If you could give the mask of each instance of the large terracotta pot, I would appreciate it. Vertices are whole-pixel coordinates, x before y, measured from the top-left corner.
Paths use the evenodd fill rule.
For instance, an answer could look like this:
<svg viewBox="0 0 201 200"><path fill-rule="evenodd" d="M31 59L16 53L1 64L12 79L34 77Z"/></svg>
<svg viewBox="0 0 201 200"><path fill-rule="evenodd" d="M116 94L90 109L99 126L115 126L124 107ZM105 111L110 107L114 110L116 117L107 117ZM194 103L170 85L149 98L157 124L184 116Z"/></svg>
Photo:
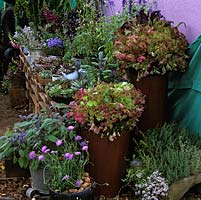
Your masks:
<svg viewBox="0 0 201 200"><path fill-rule="evenodd" d="M137 126L139 130L144 131L148 129L157 127L163 124L167 121L168 117L168 80L167 75L152 75L145 77L142 78L138 81L136 81L136 71L135 71L131 69L128 72L128 76L129 82L130 82L135 85L135 87L141 90L144 95L146 95L145 100L145 107L141 117Z"/></svg>
<svg viewBox="0 0 201 200"><path fill-rule="evenodd" d="M89 141L89 148L90 160L91 164L88 166L88 170L91 176L97 184L95 190L95 196L100 197L98 196L103 195L106 197L113 197L117 195L122 185L123 185L121 179L125 176L127 164L127 161L125 160L129 153L129 147L131 140L131 135L128 131L124 133L113 142L109 141L108 137L102 138L98 135L84 131L80 134ZM109 184L110 185L106 185L106 183Z"/></svg>

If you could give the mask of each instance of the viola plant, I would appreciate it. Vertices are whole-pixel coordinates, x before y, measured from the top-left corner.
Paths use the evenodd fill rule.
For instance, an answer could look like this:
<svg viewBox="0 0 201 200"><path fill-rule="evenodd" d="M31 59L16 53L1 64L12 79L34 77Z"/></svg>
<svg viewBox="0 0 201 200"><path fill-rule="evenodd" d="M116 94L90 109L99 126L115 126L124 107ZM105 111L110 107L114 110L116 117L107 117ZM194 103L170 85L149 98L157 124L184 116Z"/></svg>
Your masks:
<svg viewBox="0 0 201 200"><path fill-rule="evenodd" d="M143 105L145 101L143 95L140 90L135 89L131 83L124 82L118 83L106 83L102 82L97 84L96 86L88 89L81 89L75 93L74 97L74 101L69 104L70 109L67 115L69 118L73 117L78 123L86 129L96 134L98 134L102 137L105 136L109 136L109 138L112 142L117 136L120 136L123 130L130 130L134 128L140 117L144 109Z"/></svg>
<svg viewBox="0 0 201 200"><path fill-rule="evenodd" d="M47 45L48 49L47 50L48 54L57 55L63 55L64 44L63 40L59 39L61 38L56 37L54 38L50 38L46 40Z"/></svg>

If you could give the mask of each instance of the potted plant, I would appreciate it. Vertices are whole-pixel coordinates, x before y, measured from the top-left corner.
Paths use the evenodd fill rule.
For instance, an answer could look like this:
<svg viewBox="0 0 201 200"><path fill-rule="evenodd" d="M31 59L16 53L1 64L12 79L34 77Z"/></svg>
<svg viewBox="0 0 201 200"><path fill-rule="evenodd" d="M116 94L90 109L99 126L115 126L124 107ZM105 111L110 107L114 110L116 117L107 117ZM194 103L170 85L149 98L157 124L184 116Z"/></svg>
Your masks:
<svg viewBox="0 0 201 200"><path fill-rule="evenodd" d="M99 183L108 183L109 186L106 184L101 187L96 187L96 194L97 196L101 194L111 197L115 196L120 188L121 184L121 179L125 172L126 163L124 159L128 154L131 132L135 127L143 111L144 97L140 91L135 89L131 83L124 82L118 83L106 83L102 82L91 88L87 89L81 89L74 94L73 98L75 99L69 105L69 111L67 114L68 117L73 117L81 126L81 135L89 141L90 160L94 165L89 167L90 176L94 177L95 181ZM121 168L115 167L117 166L121 166Z"/></svg>
<svg viewBox="0 0 201 200"><path fill-rule="evenodd" d="M182 199L183 195L193 186L201 182L200 174L201 170L200 159L201 152L200 147L200 139L190 133L185 129L179 128L177 124L167 124L167 123L160 127L161 128L150 129L145 132L139 140L135 140L136 145L133 149L133 157L127 169L127 173L124 179L124 181L130 188L133 194L133 199L148 199L152 197L159 199L170 199L168 200Z"/></svg>
<svg viewBox="0 0 201 200"><path fill-rule="evenodd" d="M186 51L188 43L184 35L178 30L178 26L173 27L169 21L165 20L163 16L160 13L160 11L155 11L147 14L143 8L134 18L128 19L123 26L118 29L116 33L115 33L117 37L115 41L115 54L116 58L120 61L120 68L124 70L132 68L136 71L137 75L136 79L139 80L143 77L150 75L157 74L162 75L170 71L180 71L184 72L188 65L188 57Z"/></svg>
<svg viewBox="0 0 201 200"><path fill-rule="evenodd" d="M62 116L57 113L49 111L44 111L37 115L31 114L27 116L21 116L21 121L16 123L13 128L13 129L6 132L5 136L0 138L2 143L1 147L0 160L7 158L12 158L14 163L18 163L20 167L25 168L30 168L31 174L35 174L36 171L40 173L40 178L42 178L41 174L42 174L44 166L42 162L43 159L40 157L38 157L38 153L41 152L42 147L46 144L49 149L59 140L64 140L69 133L69 131L66 127L69 125L76 125L72 121L66 120L66 116ZM38 182L43 184L43 180L37 178L32 180L36 180L37 182L33 182L34 188L37 189L43 193L50 193L46 185L38 185Z"/></svg>
<svg viewBox="0 0 201 200"><path fill-rule="evenodd" d="M47 94L49 95L51 99L58 103L64 103L68 104L69 103L73 100L72 97L78 89L82 87L86 84L85 81L79 80L70 81L68 80L56 80L46 85L45 89Z"/></svg>
<svg viewBox="0 0 201 200"><path fill-rule="evenodd" d="M88 146L87 142L79 135L77 135L74 126L71 125L66 128L69 130L69 134L67 134L65 138L57 140L56 145L49 149L46 145L42 147L41 152L39 156L44 158L43 162L45 166L45 171L48 171L48 176L46 176L47 173L44 173L45 177L45 180L48 185L50 189L50 193L51 199L64 199L66 200L71 199L75 199L79 198L88 200L92 199L93 195L92 190L92 182L90 177L88 173L86 173L85 168L88 163L89 159Z"/></svg>
<svg viewBox="0 0 201 200"><path fill-rule="evenodd" d="M168 78L167 76L169 71L180 71L184 72L188 65L188 57L186 54L188 43L184 35L178 31L178 26L174 27L166 20L161 16L160 11L146 12L143 7L134 17L128 18L127 22L117 30L116 35L117 36L114 47L115 49L115 55L120 64L120 72L123 76L127 76L127 79L143 92L147 98L145 109L141 119L141 123L138 128L143 131L147 130L147 129L162 125L167 119L168 113L167 109L168 101L167 103Z"/></svg>
<svg viewBox="0 0 201 200"><path fill-rule="evenodd" d="M52 38L50 38L46 40L47 46L48 47L46 51L47 52L47 56L48 55L63 56L64 47L64 43L60 38L56 37Z"/></svg>
<svg viewBox="0 0 201 200"><path fill-rule="evenodd" d="M43 39L41 34L33 28L33 24L30 23L30 26L25 26L24 28L18 27L16 32L15 33L13 37L14 41L15 42L21 45L21 47L26 48L28 48L28 50L30 54L31 59L31 63L29 64L32 64L36 58L40 56L44 56L46 55L45 51L46 45L45 41Z"/></svg>

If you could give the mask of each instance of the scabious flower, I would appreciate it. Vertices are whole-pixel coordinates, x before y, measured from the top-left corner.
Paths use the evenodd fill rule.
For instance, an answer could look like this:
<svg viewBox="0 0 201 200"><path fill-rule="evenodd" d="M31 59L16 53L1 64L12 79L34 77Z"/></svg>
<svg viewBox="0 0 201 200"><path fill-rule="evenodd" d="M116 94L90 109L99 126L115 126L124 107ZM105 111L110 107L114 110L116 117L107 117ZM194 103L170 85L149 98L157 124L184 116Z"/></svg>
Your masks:
<svg viewBox="0 0 201 200"><path fill-rule="evenodd" d="M29 154L29 159L33 160L36 156L36 152L35 151L31 151Z"/></svg>
<svg viewBox="0 0 201 200"><path fill-rule="evenodd" d="M48 146L43 146L41 149L42 152L44 153L46 151L47 147Z"/></svg>
<svg viewBox="0 0 201 200"><path fill-rule="evenodd" d="M44 160L44 156L43 155L39 155L38 158L39 161L43 161Z"/></svg>
<svg viewBox="0 0 201 200"><path fill-rule="evenodd" d="M62 179L62 181L69 179L71 177L69 175L65 175Z"/></svg>
<svg viewBox="0 0 201 200"><path fill-rule="evenodd" d="M75 141L79 141L82 140L82 137L78 135L75 136Z"/></svg>
<svg viewBox="0 0 201 200"><path fill-rule="evenodd" d="M77 151L78 152L74 152L74 155L79 156L77 155L81 155L81 152Z"/></svg>
<svg viewBox="0 0 201 200"><path fill-rule="evenodd" d="M74 130L75 127L71 125L66 128L70 131Z"/></svg>
<svg viewBox="0 0 201 200"><path fill-rule="evenodd" d="M81 141L80 144L81 147L86 146L87 146L87 143L85 141Z"/></svg>
<svg viewBox="0 0 201 200"><path fill-rule="evenodd" d="M87 151L88 150L88 146L83 146L82 149L83 151Z"/></svg>
<svg viewBox="0 0 201 200"><path fill-rule="evenodd" d="M82 180L77 180L75 184L77 186L75 187L80 187L82 183Z"/></svg>
<svg viewBox="0 0 201 200"><path fill-rule="evenodd" d="M65 153L64 157L68 160L72 160L73 158L73 154L69 153Z"/></svg>
<svg viewBox="0 0 201 200"><path fill-rule="evenodd" d="M61 141L63 140L58 139L56 142L56 146L61 146L63 142Z"/></svg>

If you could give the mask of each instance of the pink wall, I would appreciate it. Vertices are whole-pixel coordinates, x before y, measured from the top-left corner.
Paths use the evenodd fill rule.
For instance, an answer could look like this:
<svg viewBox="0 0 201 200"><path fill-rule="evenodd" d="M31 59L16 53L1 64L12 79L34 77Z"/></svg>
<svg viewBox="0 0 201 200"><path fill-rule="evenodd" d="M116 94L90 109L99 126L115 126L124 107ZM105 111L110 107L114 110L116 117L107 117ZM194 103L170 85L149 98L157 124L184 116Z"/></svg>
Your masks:
<svg viewBox="0 0 201 200"><path fill-rule="evenodd" d="M185 22L186 26L186 28L182 25L180 26L180 30L185 34L187 39L190 43L195 39L201 34L201 0L158 0L158 9L160 9L163 16L164 15L165 16L167 20L174 21L174 25L176 26L179 22ZM121 4L122 0L114 0L115 6L115 11L117 11L117 12L121 10Z"/></svg>

